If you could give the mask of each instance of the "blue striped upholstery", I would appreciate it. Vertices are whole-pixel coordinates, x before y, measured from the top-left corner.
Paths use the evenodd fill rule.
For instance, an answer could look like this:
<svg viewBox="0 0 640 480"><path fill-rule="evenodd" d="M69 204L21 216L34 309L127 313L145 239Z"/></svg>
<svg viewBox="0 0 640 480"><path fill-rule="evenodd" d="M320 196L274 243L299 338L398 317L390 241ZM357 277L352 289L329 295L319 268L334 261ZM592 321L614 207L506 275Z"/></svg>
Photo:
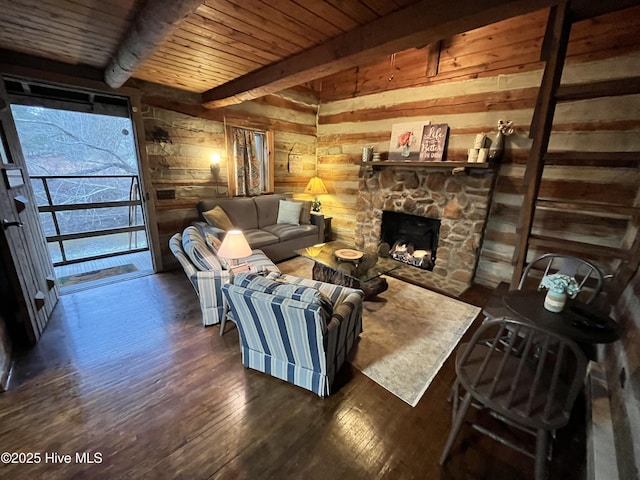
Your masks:
<svg viewBox="0 0 640 480"><path fill-rule="evenodd" d="M197 229L193 226L189 226L183 231L182 238L182 246L183 250L196 268L201 271L216 270L221 270L222 266L215 254L207 244L205 240Z"/></svg>
<svg viewBox="0 0 640 480"><path fill-rule="evenodd" d="M322 318L328 323L330 319L333 308L333 302L325 295L316 288L304 285L287 282L283 280L279 281L271 278L265 278L264 276L250 273L239 273L234 280L234 285L241 287L274 295L281 296L308 303L320 305Z"/></svg>
<svg viewBox="0 0 640 480"><path fill-rule="evenodd" d="M170 249L183 268L198 295L202 314L202 320L204 327L220 323L225 312L225 301L222 291L222 286L233 281L233 271L213 268L205 271L198 270L183 249L183 234L177 233L170 238L169 245ZM249 264L250 272L279 272L278 268L270 261L262 251L254 250L252 255L243 260ZM189 230L188 234L193 235L193 231ZM186 231L194 227L187 227ZM196 229L197 235L201 235Z"/></svg>
<svg viewBox="0 0 640 480"><path fill-rule="evenodd" d="M249 271L253 273L257 273L272 272L278 274L281 272L277 267L266 255L262 250L258 249L254 249L252 254L248 257L240 259L239 262L242 263L246 262L249 266Z"/></svg>
<svg viewBox="0 0 640 480"><path fill-rule="evenodd" d="M312 391L321 396L328 396L337 372L345 361L348 353L362 330L362 311L363 291L311 281L293 282L296 277L282 275L290 282L332 293L340 301L334 304L332 316L327 323L323 317L321 305L230 284L223 285L223 291L239 330L243 364L247 367L261 371ZM269 274L272 279L277 274Z"/></svg>

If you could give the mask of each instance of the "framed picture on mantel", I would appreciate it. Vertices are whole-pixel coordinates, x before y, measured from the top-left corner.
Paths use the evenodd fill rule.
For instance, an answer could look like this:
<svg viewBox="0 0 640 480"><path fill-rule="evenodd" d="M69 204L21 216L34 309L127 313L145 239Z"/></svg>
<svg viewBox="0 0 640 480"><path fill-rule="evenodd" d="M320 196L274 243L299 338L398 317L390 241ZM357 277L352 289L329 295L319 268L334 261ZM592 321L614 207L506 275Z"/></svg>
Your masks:
<svg viewBox="0 0 640 480"><path fill-rule="evenodd" d="M430 125L425 125L423 131L420 146L419 157L419 161L424 162L435 162L443 160L448 138L449 128L448 124L434 124Z"/></svg>
<svg viewBox="0 0 640 480"><path fill-rule="evenodd" d="M392 128L388 161L417 161L419 158L421 139L424 129L429 126L424 122L417 122L413 123L392 124Z"/></svg>

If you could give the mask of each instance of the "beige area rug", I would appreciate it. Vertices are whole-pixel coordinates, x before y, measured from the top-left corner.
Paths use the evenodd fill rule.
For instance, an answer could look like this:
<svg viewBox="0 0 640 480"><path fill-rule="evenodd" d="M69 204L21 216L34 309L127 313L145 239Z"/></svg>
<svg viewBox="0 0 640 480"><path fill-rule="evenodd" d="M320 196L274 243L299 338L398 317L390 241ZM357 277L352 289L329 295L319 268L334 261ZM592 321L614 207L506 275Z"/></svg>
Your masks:
<svg viewBox="0 0 640 480"><path fill-rule="evenodd" d="M391 277L386 277L390 288L373 300L364 302L363 321L363 332L358 343L351 353L351 363L368 377L412 406L416 405L445 361L454 350L465 332L479 313L479 308ZM278 265L282 272L306 278L311 278L312 261L299 257Z"/></svg>

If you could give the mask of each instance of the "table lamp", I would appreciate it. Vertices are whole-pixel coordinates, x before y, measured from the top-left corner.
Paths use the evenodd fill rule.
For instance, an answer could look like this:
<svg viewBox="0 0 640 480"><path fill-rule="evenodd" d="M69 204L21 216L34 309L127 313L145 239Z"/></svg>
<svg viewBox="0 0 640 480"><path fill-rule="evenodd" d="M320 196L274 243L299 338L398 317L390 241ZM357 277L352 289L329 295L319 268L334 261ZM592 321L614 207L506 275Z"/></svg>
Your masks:
<svg viewBox="0 0 640 480"><path fill-rule="evenodd" d="M232 260L234 263L231 268L235 268L239 266L237 262L241 258L247 257L252 254L252 250L243 234L240 230L228 230L218 251L218 256Z"/></svg>
<svg viewBox="0 0 640 480"><path fill-rule="evenodd" d="M318 213L321 211L321 203L318 198L318 195L323 194L327 194L328 192L323 182L319 177L316 176L311 178L306 188L305 189L305 193L316 195L312 204L312 211Z"/></svg>

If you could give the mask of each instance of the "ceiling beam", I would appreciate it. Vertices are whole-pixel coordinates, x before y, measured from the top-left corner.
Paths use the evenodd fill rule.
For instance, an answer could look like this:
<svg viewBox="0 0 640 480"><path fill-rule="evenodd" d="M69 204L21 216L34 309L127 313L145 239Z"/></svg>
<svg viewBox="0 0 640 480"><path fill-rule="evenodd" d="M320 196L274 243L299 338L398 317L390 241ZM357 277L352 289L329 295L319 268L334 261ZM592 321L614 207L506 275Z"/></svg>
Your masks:
<svg viewBox="0 0 640 480"><path fill-rule="evenodd" d="M614 12L628 8L633 7L638 5L638 0L609 0L605 2L601 2L590 0L571 0L569 3L569 11L572 21L575 22Z"/></svg>
<svg viewBox="0 0 640 480"><path fill-rule="evenodd" d="M524 14L558 3L553 0L460 0L453 2L445 2L438 0L425 0L393 13L334 38L325 43L262 68L202 93L203 105L208 108L215 108L239 103L250 100L348 69L409 48L422 47L430 43L515 16Z"/></svg>
<svg viewBox="0 0 640 480"><path fill-rule="evenodd" d="M120 45L110 64L104 72L104 80L111 88L120 88L137 69L177 27L183 20L193 13L202 4L202 0L149 0L139 13L127 35Z"/></svg>

